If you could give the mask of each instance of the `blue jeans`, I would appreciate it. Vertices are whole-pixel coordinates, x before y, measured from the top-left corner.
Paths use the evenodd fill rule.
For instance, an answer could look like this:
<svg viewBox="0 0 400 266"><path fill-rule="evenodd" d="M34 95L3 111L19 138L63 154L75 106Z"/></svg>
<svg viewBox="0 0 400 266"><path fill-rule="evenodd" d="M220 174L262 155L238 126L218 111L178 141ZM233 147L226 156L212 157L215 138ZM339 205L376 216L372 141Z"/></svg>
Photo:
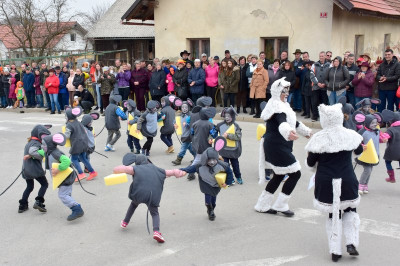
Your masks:
<svg viewBox="0 0 400 266"><path fill-rule="evenodd" d="M59 102L58 101L58 94L49 94L50 99L51 103L51 111L53 112L55 111L55 107L57 107L57 110L60 111L61 111Z"/></svg>
<svg viewBox="0 0 400 266"><path fill-rule="evenodd" d="M393 170L392 165L391 166L392 161L386 160L385 161L385 162L387 170ZM400 166L400 160L399 162L399 168Z"/></svg>
<svg viewBox="0 0 400 266"><path fill-rule="evenodd" d="M43 95L36 95L36 99L37 103L41 108L44 107L43 102Z"/></svg>
<svg viewBox="0 0 400 266"><path fill-rule="evenodd" d="M161 134L161 136L160 137L163 142L169 147L173 146L172 137L171 139L172 134Z"/></svg>
<svg viewBox="0 0 400 266"><path fill-rule="evenodd" d="M51 102L49 94L46 90L44 93L44 94L46 98L47 106L45 106L49 109L51 109Z"/></svg>
<svg viewBox="0 0 400 266"><path fill-rule="evenodd" d="M100 85L98 84L95 85L97 100L97 105L100 109L103 106L101 100L101 98Z"/></svg>
<svg viewBox="0 0 400 266"><path fill-rule="evenodd" d="M379 99L381 100L381 104L378 107L378 112L380 112L380 114L383 110L387 108L389 110L394 111L394 106L396 99L396 90L379 90Z"/></svg>
<svg viewBox="0 0 400 266"><path fill-rule="evenodd" d="M331 105L332 105L336 104L341 97L345 97L346 95L346 91L345 91L341 94L337 95L336 91L331 91L330 95L328 97L330 106Z"/></svg>
<svg viewBox="0 0 400 266"><path fill-rule="evenodd" d="M293 108L296 110L302 110L302 100L301 89L295 89L293 95Z"/></svg>
<svg viewBox="0 0 400 266"><path fill-rule="evenodd" d="M178 155L178 157L183 158L185 155L187 150L189 150L189 151L193 156L194 158L195 156L196 155L194 151L193 152L192 143L190 142L183 142L181 146L181 149Z"/></svg>
<svg viewBox="0 0 400 266"><path fill-rule="evenodd" d="M357 103L355 99L354 92L351 92L347 91L346 94L346 96L350 104L355 108L355 104Z"/></svg>
<svg viewBox="0 0 400 266"><path fill-rule="evenodd" d="M132 149L133 151L133 147L135 147L140 153L141 148L140 144L140 140L128 134L127 143L131 151Z"/></svg>
<svg viewBox="0 0 400 266"><path fill-rule="evenodd" d="M236 178L236 179L241 178L241 174L240 170L239 163L238 159L230 158L223 157L224 161L229 164L229 162L232 166L233 171ZM227 184L231 184L233 180L232 179L230 183L228 179L227 181Z"/></svg>
<svg viewBox="0 0 400 266"><path fill-rule="evenodd" d="M7 106L6 96L2 96L0 97L1 99L1 104L3 107Z"/></svg>
<svg viewBox="0 0 400 266"><path fill-rule="evenodd" d="M35 91L26 91L27 105L31 106L32 107L36 106L35 95Z"/></svg>
<svg viewBox="0 0 400 266"><path fill-rule="evenodd" d="M58 100L60 107L61 111L62 109L63 111L65 106L69 106L69 96L68 92L64 93L59 93L58 96Z"/></svg>
<svg viewBox="0 0 400 266"><path fill-rule="evenodd" d="M360 101L366 98L372 99L370 98L372 97L355 97L355 104L359 103ZM361 105L355 105L355 109L357 109L361 107Z"/></svg>
<svg viewBox="0 0 400 266"><path fill-rule="evenodd" d="M94 170L91 165L87 157L87 155L84 151L84 153L71 155L71 160L77 170L79 174L82 174L83 172L79 162L82 162L89 171L90 172L94 172Z"/></svg>

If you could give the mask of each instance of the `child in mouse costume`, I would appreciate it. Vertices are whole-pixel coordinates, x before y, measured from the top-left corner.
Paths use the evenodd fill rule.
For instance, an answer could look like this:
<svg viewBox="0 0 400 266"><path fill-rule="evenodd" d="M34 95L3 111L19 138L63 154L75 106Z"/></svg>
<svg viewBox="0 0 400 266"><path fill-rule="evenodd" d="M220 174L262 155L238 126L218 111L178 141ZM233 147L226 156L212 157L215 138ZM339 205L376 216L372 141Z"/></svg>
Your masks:
<svg viewBox="0 0 400 266"><path fill-rule="evenodd" d="M171 107L175 100L176 96L174 95L169 95L161 98L161 107L162 105L161 113L165 116L163 125L160 129L160 133L161 133L160 137L162 141L166 144L168 148L166 151L167 154L175 152L174 151L174 149L172 139L172 135L175 131L175 123L176 125L175 116L175 110ZM183 102L179 99L176 102L180 104Z"/></svg>
<svg viewBox="0 0 400 266"><path fill-rule="evenodd" d="M87 153L89 146L89 139L85 127L77 119L83 112L82 108L78 107L70 108L69 106L65 106L65 113L67 120L65 135L67 139L70 139L71 145L70 151L71 156L71 160L78 172L78 178L81 180L87 177L86 176L81 167L79 162L81 161L85 166L88 170L90 174L87 180L89 181L93 179L97 176L97 172L94 170L87 157Z"/></svg>
<svg viewBox="0 0 400 266"><path fill-rule="evenodd" d="M177 160L175 160L171 162L175 165L180 165L184 156L185 156L187 149L193 156L194 158L195 154L192 147L192 143L190 129L190 120L191 114L190 110L193 105L194 105L191 99L187 97L187 100L182 102L182 104L180 108L181 110L180 116L181 118L181 126L182 130L181 141L181 149L176 159Z"/></svg>
<svg viewBox="0 0 400 266"><path fill-rule="evenodd" d="M214 211L216 207L216 200L219 193L222 187L226 187L228 185L225 183L219 185L216 179L216 175L222 172L227 174L226 180L233 180L233 174L231 169L228 163L219 160L219 156L218 152L223 149L226 145L226 140L222 137L216 137L214 144L214 148L212 147L207 148L201 155L201 159L198 164L189 166L190 167L179 169L187 173L192 173L197 172L199 177L199 183L201 192L205 195L205 204L207 208L207 212L209 220L213 222L216 217Z"/></svg>
<svg viewBox="0 0 400 266"><path fill-rule="evenodd" d="M150 150L152 145L153 139L157 134L157 123L162 120L162 114L157 113L157 109L161 106L160 105L157 101L152 100L147 103L147 110L142 114L137 123L137 128L138 132L141 132L147 139L146 143L143 145L142 150L142 154L147 155L145 156L150 156Z"/></svg>
<svg viewBox="0 0 400 266"><path fill-rule="evenodd" d="M353 105L349 103L346 103L347 98L343 96L339 98L338 103L342 104L342 111L344 116L343 125L345 128L357 131L357 127L352 118L352 116L355 111Z"/></svg>
<svg viewBox="0 0 400 266"><path fill-rule="evenodd" d="M231 164L238 184L243 184L240 169L239 162L238 158L241 156L242 150L241 137L242 139L242 132L240 127L235 121L237 114L233 106L226 108L222 111L221 116L225 121L218 123L216 127L221 136L229 140L234 141L234 146L232 147L225 146L219 153L223 158L226 163ZM225 133L233 124L234 128L234 133ZM232 179L233 180L227 180L227 184L232 185L236 182ZM231 181L231 183L228 182Z"/></svg>
<svg viewBox="0 0 400 266"><path fill-rule="evenodd" d="M64 146L67 139L65 135L61 133L56 133L56 134L44 137L42 143L42 148L45 152L46 156L45 164L46 162L46 169L51 169L50 173L52 177L57 175L61 171L68 169L71 165L71 160L62 152L58 149L57 145ZM67 218L68 221L71 221L83 216L84 212L81 207L81 205L74 200L71 195L72 193L72 186L77 176L76 172L72 171L58 187L58 196L64 205L70 208L73 212ZM53 163L59 163L58 168L51 168Z"/></svg>
<svg viewBox="0 0 400 266"><path fill-rule="evenodd" d="M365 115L361 111L356 111L353 115L353 119L357 125L362 125L363 127L358 132L363 138L363 144L366 145L371 139L373 143L378 156L379 158L379 143L386 143L387 139L383 133L377 128L378 124L382 122L382 117L380 113L377 113ZM360 177L359 186L359 194L369 194L368 186L369 180L374 166L379 163L374 164L366 163L361 161L356 158L356 163L363 166L364 170Z"/></svg>
<svg viewBox="0 0 400 266"><path fill-rule="evenodd" d="M128 152L123 159L123 164L114 168L114 174L125 173L132 175L133 181L130 186L129 193L129 198L131 199L131 203L126 214L126 217L121 222L121 227L126 228L138 205L142 203L147 205L149 211L152 217L153 223L153 237L157 242L162 243L166 241L160 232L160 219L158 211L162 195L164 182L167 177L173 176L180 177L186 174L177 169L171 170L164 170L152 164L146 157L147 156L141 154L137 155ZM135 162L135 166L131 165Z"/></svg>
<svg viewBox="0 0 400 266"><path fill-rule="evenodd" d="M100 116L100 114L95 112L89 114L85 114L82 118L81 122L84 127L88 137L88 146L87 153L86 151L88 161L90 162L90 156L95 150L95 136L93 130L92 124L93 120L98 120ZM85 166L85 172L89 172L89 171Z"/></svg>
<svg viewBox="0 0 400 266"><path fill-rule="evenodd" d="M210 97L203 96L196 100L196 106L193 108L191 116L185 121L189 124L191 133L192 145L193 151L196 153L196 149L195 151L193 144L194 136L194 130L193 126L197 121L201 120L200 115L200 111L204 108L208 108L211 106L212 102L212 98ZM194 173L190 173L187 178L190 181L195 179L195 175ZM198 157L197 154L196 154L194 160L192 164L192 166L194 162L199 163L200 161L200 153ZM212 118L213 117L209 118L210 123L212 123ZM196 155L197 159L196 161Z"/></svg>
<svg viewBox="0 0 400 266"><path fill-rule="evenodd" d="M357 249L359 242L359 233L360 219L356 209L360 202L360 198L357 190L358 182L353 169L352 160L352 153L361 154L363 150L362 141L363 138L355 131L344 128L342 124L343 119L342 104L336 104L332 106L327 106L323 104L319 105L320 122L323 129L313 135L305 148L308 153L306 161L306 166L311 167L315 174L314 207L323 212L330 213L326 223L326 230L328 237L329 248L333 261L338 261L342 256L342 229L346 239L347 251L350 255L356 256L359 255Z"/></svg>
<svg viewBox="0 0 400 266"><path fill-rule="evenodd" d="M28 210L28 199L30 194L34 188L34 180L38 181L41 186L38 192L38 195L35 199L34 209L37 209L41 212L46 212L44 201L44 196L48 187L48 183L45 175L45 171L42 166L42 162L45 155L41 147L42 143L42 138L48 135L51 135L50 131L48 130L51 126L38 125L33 128L31 132L31 136L28 140L28 143L25 145L22 172L22 177L26 180L27 186L22 196L22 198L19 202L19 207L18 214Z"/></svg>
<svg viewBox="0 0 400 266"><path fill-rule="evenodd" d="M141 111L137 110L135 101L131 99L128 100L123 102L123 103L126 108L126 115L128 118L128 125L127 136L128 134L127 142L129 149L130 147L131 152L134 152L134 146L136 149L136 154L140 154L141 148L140 144L140 140L133 136L129 134L130 129L132 125L136 124L141 115Z"/></svg>
<svg viewBox="0 0 400 266"><path fill-rule="evenodd" d="M386 123L390 123L390 126L384 134L388 141L386 145L386 148L383 159L384 158L387 170L389 177L384 180L390 183L395 183L396 181L394 171L392 165L392 161L398 161L400 167L400 148L399 150L400 144L400 112L394 112L386 109L382 111L383 121Z"/></svg>
<svg viewBox="0 0 400 266"><path fill-rule="evenodd" d="M120 124L120 120L127 120L127 116L122 109L118 107L118 103L122 101L122 97L119 95L110 95L110 102L105 111L105 126L108 132L107 143L105 147L105 151L115 151L114 145L118 140L121 136L120 130L121 126Z"/></svg>

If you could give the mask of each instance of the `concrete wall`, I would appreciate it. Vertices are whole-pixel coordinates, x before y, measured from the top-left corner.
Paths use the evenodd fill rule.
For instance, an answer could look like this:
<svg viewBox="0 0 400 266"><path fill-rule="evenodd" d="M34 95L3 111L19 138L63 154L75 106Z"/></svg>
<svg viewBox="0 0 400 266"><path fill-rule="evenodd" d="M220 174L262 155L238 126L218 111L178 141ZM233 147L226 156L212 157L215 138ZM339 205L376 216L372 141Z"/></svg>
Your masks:
<svg viewBox="0 0 400 266"><path fill-rule="evenodd" d="M184 49L190 50L189 38L210 38L210 54L224 56L224 50L229 49L232 54L247 55L251 53L258 54L264 47L261 37L289 37L289 54L291 59L296 48L309 51L312 58L317 58L321 49L331 49L331 35L333 2L329 0L309 0L305 1L293 0L179 0L159 0L159 5L155 9L155 45L156 57L163 58L177 58ZM328 18L320 19L320 12L328 12Z"/></svg>
<svg viewBox="0 0 400 266"><path fill-rule="evenodd" d="M4 60L7 59L8 50L2 41L0 41L0 60Z"/></svg>
<svg viewBox="0 0 400 266"><path fill-rule="evenodd" d="M379 56L383 57L384 45L384 34L391 34L391 40L390 45L396 54L400 54L400 20L387 19L383 18L377 18L369 16L362 16L343 11L335 6L334 9L334 15L332 33L332 43L333 55L342 55L347 50L354 52L355 47L355 35L364 35L364 52L370 53L373 61Z"/></svg>

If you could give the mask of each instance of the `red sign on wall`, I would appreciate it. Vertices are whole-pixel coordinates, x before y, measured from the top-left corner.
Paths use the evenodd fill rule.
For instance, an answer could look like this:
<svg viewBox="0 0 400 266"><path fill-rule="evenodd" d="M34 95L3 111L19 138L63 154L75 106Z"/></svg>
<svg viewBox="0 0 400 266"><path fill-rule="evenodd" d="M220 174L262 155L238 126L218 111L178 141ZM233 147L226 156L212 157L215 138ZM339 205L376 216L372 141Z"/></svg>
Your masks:
<svg viewBox="0 0 400 266"><path fill-rule="evenodd" d="M327 18L327 12L320 12L320 18Z"/></svg>

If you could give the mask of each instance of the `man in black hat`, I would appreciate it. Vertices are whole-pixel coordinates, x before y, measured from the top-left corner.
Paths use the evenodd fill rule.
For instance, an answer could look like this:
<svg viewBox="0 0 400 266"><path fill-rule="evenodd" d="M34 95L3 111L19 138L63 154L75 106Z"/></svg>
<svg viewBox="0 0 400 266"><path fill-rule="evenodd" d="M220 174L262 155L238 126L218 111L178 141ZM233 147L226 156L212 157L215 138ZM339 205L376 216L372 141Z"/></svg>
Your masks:
<svg viewBox="0 0 400 266"><path fill-rule="evenodd" d="M220 65L220 60L219 56L214 56L214 58L213 58L215 62L219 67Z"/></svg>
<svg viewBox="0 0 400 266"><path fill-rule="evenodd" d="M294 53L293 54L295 55L295 59L292 63L293 66L296 74L296 81L294 87L294 92L293 99L291 104L294 110L300 113L302 108L301 103L301 82L299 73L297 70L302 67L303 63L302 56L303 52L299 49L296 49Z"/></svg>
<svg viewBox="0 0 400 266"><path fill-rule="evenodd" d="M237 62L232 58L229 50L225 50L225 56L224 60L232 60L234 62L234 66L238 65L237 64Z"/></svg>
<svg viewBox="0 0 400 266"><path fill-rule="evenodd" d="M180 53L180 55L185 62L185 64L190 63L193 69L194 65L194 64L189 58L190 53L186 50L184 50L184 51Z"/></svg>

